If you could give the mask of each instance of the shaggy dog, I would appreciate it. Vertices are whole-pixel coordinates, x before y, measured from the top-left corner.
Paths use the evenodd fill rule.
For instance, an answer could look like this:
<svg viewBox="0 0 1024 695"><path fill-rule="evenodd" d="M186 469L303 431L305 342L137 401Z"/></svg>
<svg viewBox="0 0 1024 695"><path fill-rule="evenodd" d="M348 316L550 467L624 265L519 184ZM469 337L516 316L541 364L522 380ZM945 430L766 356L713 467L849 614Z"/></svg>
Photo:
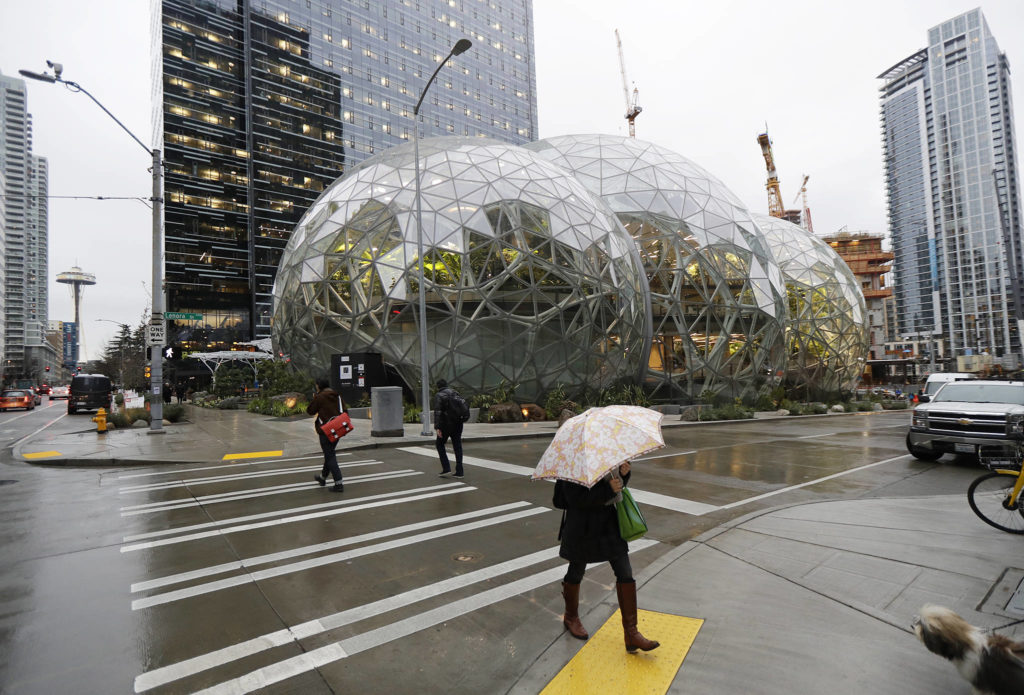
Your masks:
<svg viewBox="0 0 1024 695"><path fill-rule="evenodd" d="M1024 695L1024 643L1015 642L1002 635L985 635L982 630L968 623L956 613L942 606L925 605L915 618L912 625L915 633L928 650L951 661L960 673L972 686L974 695Z"/></svg>

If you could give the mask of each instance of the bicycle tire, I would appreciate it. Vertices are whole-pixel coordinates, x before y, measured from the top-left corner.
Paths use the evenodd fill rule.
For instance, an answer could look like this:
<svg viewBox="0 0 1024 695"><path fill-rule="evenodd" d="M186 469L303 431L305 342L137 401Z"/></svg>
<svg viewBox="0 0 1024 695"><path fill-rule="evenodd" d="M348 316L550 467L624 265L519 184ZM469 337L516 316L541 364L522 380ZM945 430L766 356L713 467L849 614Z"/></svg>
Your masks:
<svg viewBox="0 0 1024 695"><path fill-rule="evenodd" d="M1007 509L1003 504L1008 493L1015 483L1019 474L1017 471L1003 471L997 470L986 473L972 482L967 493L969 505L976 515L987 524L1008 533L1017 534L1024 534L1024 507L1019 499L1015 509Z"/></svg>

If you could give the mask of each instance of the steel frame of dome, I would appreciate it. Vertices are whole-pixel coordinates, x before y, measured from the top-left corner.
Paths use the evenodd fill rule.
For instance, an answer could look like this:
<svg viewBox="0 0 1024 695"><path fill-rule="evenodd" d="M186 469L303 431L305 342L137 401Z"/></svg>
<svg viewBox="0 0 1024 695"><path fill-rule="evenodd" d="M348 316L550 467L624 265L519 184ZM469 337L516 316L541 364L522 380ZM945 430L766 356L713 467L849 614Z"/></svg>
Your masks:
<svg viewBox="0 0 1024 695"><path fill-rule="evenodd" d="M648 292L637 247L609 209L573 177L531 151L491 140L445 137L420 141L427 349L431 379L444 378L468 395L490 392L504 380L517 385L517 396L534 400L561 384L569 395L608 387L621 380L636 383L647 361L651 333ZM419 386L418 276L413 147L408 143L366 160L328 187L299 222L284 251L274 289L273 347L289 354L298 366L326 373L333 353L379 352L413 389Z"/></svg>
<svg viewBox="0 0 1024 695"><path fill-rule="evenodd" d="M785 381L788 388L805 397L818 398L853 389L861 376L869 345L866 304L857 280L843 259L827 244L799 226L778 218L755 213L754 220L762 230L781 270L786 284L788 308L786 328L788 359Z"/></svg>
<svg viewBox="0 0 1024 695"><path fill-rule="evenodd" d="M524 145L573 173L583 184L607 203L637 242L650 288L654 336L645 380L657 398L698 400L706 389L721 395L752 397L775 382L784 365L785 286L777 264L745 207L719 180L683 156L656 145L631 138L603 135L566 135Z"/></svg>

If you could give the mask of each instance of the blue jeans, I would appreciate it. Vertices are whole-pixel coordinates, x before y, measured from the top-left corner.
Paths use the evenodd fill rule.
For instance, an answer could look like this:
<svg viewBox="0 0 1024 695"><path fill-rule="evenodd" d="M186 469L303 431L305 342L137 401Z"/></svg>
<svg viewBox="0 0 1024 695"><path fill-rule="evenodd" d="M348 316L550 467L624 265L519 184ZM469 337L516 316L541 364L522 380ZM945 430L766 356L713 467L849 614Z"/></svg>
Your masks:
<svg viewBox="0 0 1024 695"><path fill-rule="evenodd" d="M451 438L456 461L455 474L460 476L464 474L463 469L463 452L461 438L464 424L460 422L455 425L441 429L441 436L437 437L435 442L442 467L442 472L447 472L451 471L446 449L446 441Z"/></svg>
<svg viewBox="0 0 1024 695"><path fill-rule="evenodd" d="M318 430L318 434L321 448L325 459L321 474L321 476L326 478L328 472L331 474L335 483L342 483L342 475L337 461L336 452L337 441L331 442L323 433Z"/></svg>

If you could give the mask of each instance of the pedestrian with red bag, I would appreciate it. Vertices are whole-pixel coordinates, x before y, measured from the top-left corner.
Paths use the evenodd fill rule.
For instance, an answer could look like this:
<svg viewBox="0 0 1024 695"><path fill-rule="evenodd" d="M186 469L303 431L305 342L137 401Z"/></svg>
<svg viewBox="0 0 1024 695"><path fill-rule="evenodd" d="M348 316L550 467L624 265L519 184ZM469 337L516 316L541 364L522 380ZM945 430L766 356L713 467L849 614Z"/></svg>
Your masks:
<svg viewBox="0 0 1024 695"><path fill-rule="evenodd" d="M339 394L330 387L327 379L321 377L316 380L316 392L312 400L307 407L307 414L316 415L314 423L324 457L324 464L320 474L314 476L317 483L322 487L326 485L326 477L329 471L334 483L330 491L341 493L344 489L340 468L337 461L336 452L337 440L332 441L323 433L321 426L347 410Z"/></svg>

